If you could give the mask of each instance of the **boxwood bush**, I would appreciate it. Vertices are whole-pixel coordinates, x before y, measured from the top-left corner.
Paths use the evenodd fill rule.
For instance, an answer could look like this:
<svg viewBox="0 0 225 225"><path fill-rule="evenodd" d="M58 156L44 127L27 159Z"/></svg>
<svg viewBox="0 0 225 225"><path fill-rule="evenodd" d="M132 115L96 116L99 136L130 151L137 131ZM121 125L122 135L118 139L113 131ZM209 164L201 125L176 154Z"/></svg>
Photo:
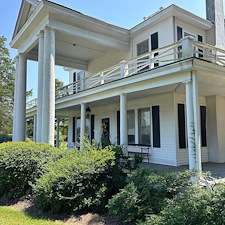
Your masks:
<svg viewBox="0 0 225 225"><path fill-rule="evenodd" d="M166 200L172 198L178 193L178 189L182 188L184 186L189 185L189 181L191 174L187 171L179 174L177 173L164 173L154 172L147 169L137 169L129 176L128 180L128 184L117 194L109 201L110 212L119 216L129 222L132 221L143 220L147 214L158 214L164 208L166 204Z"/></svg>
<svg viewBox="0 0 225 225"><path fill-rule="evenodd" d="M0 144L0 196L4 195L11 198L20 197L29 193L32 189L31 184L35 182L36 179L40 177L42 173L46 171L46 165L47 163L56 161L63 156L63 152L60 150L52 146L47 144L28 142L9 142Z"/></svg>
<svg viewBox="0 0 225 225"><path fill-rule="evenodd" d="M99 211L103 209L107 202L108 186L108 179L112 179L108 175L108 170L115 165L115 153L109 148L100 150L92 149L77 151L73 151L66 157L59 160L49 167L49 171L39 178L34 186L34 191L36 195L35 200L36 205L45 210L49 210L53 212L69 212L74 211L78 212L95 211Z"/></svg>
<svg viewBox="0 0 225 225"><path fill-rule="evenodd" d="M12 135L4 134L0 134L0 143L12 141Z"/></svg>
<svg viewBox="0 0 225 225"><path fill-rule="evenodd" d="M195 224L202 225L220 225L225 224L225 186L220 187L213 190L208 189L204 188L200 188L197 186L191 188L187 192L181 193L176 196L171 200L168 201L168 205L163 209L159 215L148 216L145 222L140 223L140 225L197 225Z"/></svg>

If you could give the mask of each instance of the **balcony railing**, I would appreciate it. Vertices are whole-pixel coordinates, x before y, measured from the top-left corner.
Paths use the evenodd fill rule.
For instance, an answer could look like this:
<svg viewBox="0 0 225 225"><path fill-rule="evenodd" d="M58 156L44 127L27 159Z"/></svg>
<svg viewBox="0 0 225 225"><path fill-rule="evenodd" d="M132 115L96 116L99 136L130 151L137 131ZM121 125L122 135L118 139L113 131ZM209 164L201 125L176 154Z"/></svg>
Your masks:
<svg viewBox="0 0 225 225"><path fill-rule="evenodd" d="M139 56L128 61L123 61L119 64L97 73L96 75L90 77L84 78L76 82L71 83L57 90L56 91L56 98L59 98L70 95L95 87L123 78L127 77L147 71L158 67L189 58L194 57L200 58L213 63L217 64L221 66L225 66L225 50L206 44L196 41L191 37L185 37L180 41L152 51L143 55ZM27 103L27 109L31 108L37 105L37 99Z"/></svg>

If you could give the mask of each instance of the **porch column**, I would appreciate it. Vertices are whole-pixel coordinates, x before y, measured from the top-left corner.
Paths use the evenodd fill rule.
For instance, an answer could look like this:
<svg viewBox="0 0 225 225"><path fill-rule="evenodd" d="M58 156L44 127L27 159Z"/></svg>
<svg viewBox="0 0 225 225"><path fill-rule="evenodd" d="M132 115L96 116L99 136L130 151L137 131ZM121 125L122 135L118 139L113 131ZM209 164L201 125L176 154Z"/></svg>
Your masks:
<svg viewBox="0 0 225 225"><path fill-rule="evenodd" d="M81 103L81 120L80 135L80 141L81 143L80 144L82 150L82 139L83 139L85 134L86 120L86 112L85 103Z"/></svg>
<svg viewBox="0 0 225 225"><path fill-rule="evenodd" d="M54 141L55 121L55 31L50 28L45 28L44 31L44 61L43 82L43 95L42 102L43 100L42 109L42 142L45 143L50 143L48 144L54 145Z"/></svg>
<svg viewBox="0 0 225 225"><path fill-rule="evenodd" d="M120 146L121 144L124 148L125 154L127 154L127 147L128 143L127 136L127 98L126 94L122 93L121 95L120 93Z"/></svg>
<svg viewBox="0 0 225 225"><path fill-rule="evenodd" d="M37 114L34 114L33 123L33 141L36 142L37 136Z"/></svg>
<svg viewBox="0 0 225 225"><path fill-rule="evenodd" d="M187 124L188 143L189 167L189 170L195 169L196 156L195 151L195 142L194 123L195 125L194 121L193 102L193 94L192 81L188 81L186 84L186 106Z"/></svg>
<svg viewBox="0 0 225 225"><path fill-rule="evenodd" d="M201 156L201 148L200 125L200 119L198 95L198 84L197 73L196 71L192 71L193 90L193 105L194 111L193 109L194 115L194 122L195 139L196 157L196 169L200 171L202 171Z"/></svg>
<svg viewBox="0 0 225 225"><path fill-rule="evenodd" d="M56 147L59 147L59 130L60 118L57 118L56 132Z"/></svg>
<svg viewBox="0 0 225 225"><path fill-rule="evenodd" d="M27 66L27 59L25 54L19 54L18 57L18 61L16 69L15 90L14 112L14 119L13 124L14 122L13 129L13 140L14 142L21 141L25 141L26 137L26 86Z"/></svg>
<svg viewBox="0 0 225 225"><path fill-rule="evenodd" d="M42 142L41 138L42 130L42 114L43 96L43 75L44 67L43 69L44 59L44 34L42 30L39 34L38 54L38 95L37 114L37 121L36 138L36 142Z"/></svg>

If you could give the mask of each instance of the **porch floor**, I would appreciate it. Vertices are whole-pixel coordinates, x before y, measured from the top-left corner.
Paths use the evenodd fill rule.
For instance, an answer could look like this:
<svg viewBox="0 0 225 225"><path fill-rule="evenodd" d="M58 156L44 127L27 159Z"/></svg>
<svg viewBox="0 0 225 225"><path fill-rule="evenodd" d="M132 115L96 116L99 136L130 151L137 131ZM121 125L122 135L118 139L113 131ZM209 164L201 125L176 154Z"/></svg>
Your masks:
<svg viewBox="0 0 225 225"><path fill-rule="evenodd" d="M202 163L202 168L203 172L210 172L212 177L219 178L225 178L225 163L219 163L205 162L207 163ZM148 168L152 170L168 172L178 172L183 171L188 169L188 165L180 166L176 167L172 166L164 165L149 163L141 163L140 166L142 168Z"/></svg>

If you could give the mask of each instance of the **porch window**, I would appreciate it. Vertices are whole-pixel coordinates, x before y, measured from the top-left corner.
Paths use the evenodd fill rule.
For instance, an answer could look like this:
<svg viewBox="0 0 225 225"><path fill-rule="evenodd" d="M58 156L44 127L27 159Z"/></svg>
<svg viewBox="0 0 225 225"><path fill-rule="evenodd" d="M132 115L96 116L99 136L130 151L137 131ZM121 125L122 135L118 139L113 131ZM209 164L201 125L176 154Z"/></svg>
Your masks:
<svg viewBox="0 0 225 225"><path fill-rule="evenodd" d="M139 138L139 144L142 145L148 145L152 144L150 142L150 108L145 108L141 109L138 109L138 130L139 135L138 140Z"/></svg>
<svg viewBox="0 0 225 225"><path fill-rule="evenodd" d="M128 140L128 144L135 144L135 111L133 110L128 110L127 113L127 128Z"/></svg>

